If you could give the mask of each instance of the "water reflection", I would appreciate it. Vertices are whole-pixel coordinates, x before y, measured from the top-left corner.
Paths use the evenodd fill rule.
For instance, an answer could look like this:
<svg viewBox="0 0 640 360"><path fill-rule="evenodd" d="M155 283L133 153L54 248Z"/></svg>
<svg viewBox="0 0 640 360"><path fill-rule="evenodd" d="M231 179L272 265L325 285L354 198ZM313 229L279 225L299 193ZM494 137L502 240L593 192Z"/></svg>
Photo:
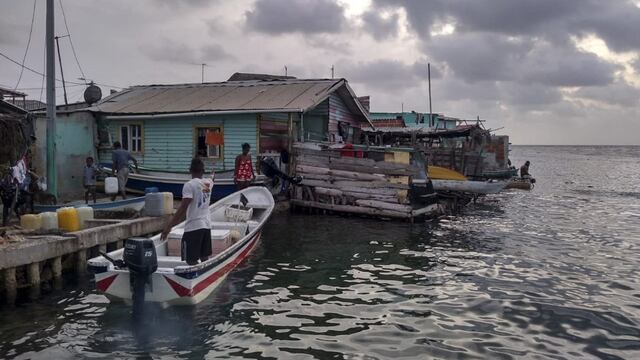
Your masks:
<svg viewBox="0 0 640 360"><path fill-rule="evenodd" d="M529 147L515 149L514 163L532 160L532 171L539 181L534 192L509 191L469 207L464 215L416 225L351 218L278 215L274 217L263 235L264 242L246 264L230 275L215 294L195 308L150 308L142 325L132 323L128 305L107 302L103 296L84 288L11 311L2 310L0 354L8 358L65 358L88 357L121 358L276 358L311 359L340 358L351 359L426 358L491 359L532 358L640 358L640 287L636 264L640 263L637 188L636 180L623 176L600 176L603 168L625 169L625 174L640 174L640 148L563 148Z"/></svg>

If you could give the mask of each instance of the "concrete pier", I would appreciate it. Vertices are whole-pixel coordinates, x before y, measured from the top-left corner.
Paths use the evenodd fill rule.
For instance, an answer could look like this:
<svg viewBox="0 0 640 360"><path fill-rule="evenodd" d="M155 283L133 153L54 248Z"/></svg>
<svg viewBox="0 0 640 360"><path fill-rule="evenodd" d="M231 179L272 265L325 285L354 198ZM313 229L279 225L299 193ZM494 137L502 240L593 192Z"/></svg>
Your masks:
<svg viewBox="0 0 640 360"><path fill-rule="evenodd" d="M170 216L146 217L130 220L95 220L89 222L89 226L95 226L84 230L58 235L51 235L25 236L24 240L0 245L0 270L3 274L4 286L3 292L5 302L14 305L19 288L29 287L29 296L36 299L40 294L40 286L42 282L52 280L54 288L60 288L62 283L63 257L71 261L68 266L78 276L84 276L87 272L87 258L89 254L107 250L121 248L127 238L157 233L161 231ZM17 270L26 273L26 279L20 279L16 276ZM41 276L45 268L49 273L45 276Z"/></svg>

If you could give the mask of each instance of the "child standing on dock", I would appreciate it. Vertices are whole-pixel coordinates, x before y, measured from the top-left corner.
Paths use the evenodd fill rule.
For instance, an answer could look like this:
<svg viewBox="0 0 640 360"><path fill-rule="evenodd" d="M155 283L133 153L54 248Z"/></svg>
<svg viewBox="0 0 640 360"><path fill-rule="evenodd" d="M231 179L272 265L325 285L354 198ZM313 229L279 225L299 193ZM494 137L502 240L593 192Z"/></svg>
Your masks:
<svg viewBox="0 0 640 360"><path fill-rule="evenodd" d="M250 146L247 142L242 145L242 153L236 157L235 164L234 182L236 185L236 191L241 190L250 186L255 177L253 169L251 157L249 153L250 151Z"/></svg>
<svg viewBox="0 0 640 360"><path fill-rule="evenodd" d="M89 202L89 197L91 194L93 201L94 205L96 202L96 178L98 171L97 167L94 163L94 158L90 156L86 158L86 161L83 174L83 182L85 189L85 203L88 204Z"/></svg>

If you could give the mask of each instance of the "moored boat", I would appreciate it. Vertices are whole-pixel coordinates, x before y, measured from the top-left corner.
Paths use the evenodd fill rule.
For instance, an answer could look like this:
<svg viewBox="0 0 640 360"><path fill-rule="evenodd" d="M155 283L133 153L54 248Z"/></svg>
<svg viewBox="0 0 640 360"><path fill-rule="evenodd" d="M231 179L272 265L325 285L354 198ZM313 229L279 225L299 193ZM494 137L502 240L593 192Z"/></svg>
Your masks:
<svg viewBox="0 0 640 360"><path fill-rule="evenodd" d="M446 180L432 180L432 182L435 192L447 191L462 192L476 194L491 194L498 193L504 189L509 182L505 181L468 181Z"/></svg>
<svg viewBox="0 0 640 360"><path fill-rule="evenodd" d="M182 189L185 183L192 179L189 173L158 171L140 167L138 171L134 172L130 172L126 186L126 190L133 193L143 194L147 188L157 188L159 192L172 192L176 198L182 198ZM233 171L227 171L223 172L217 172L212 195L212 200L217 200L225 197L235 192L236 188L233 177ZM265 177L262 175L257 175L253 185L264 185ZM112 169L108 166L102 166L105 172L110 173Z"/></svg>
<svg viewBox="0 0 640 360"><path fill-rule="evenodd" d="M517 176L519 170L514 167L509 168L500 170L486 171L482 173L480 177L491 179L509 179L515 176Z"/></svg>
<svg viewBox="0 0 640 360"><path fill-rule="evenodd" d="M70 203L54 205L50 205L34 204L34 210L36 213L47 212L54 212L60 208L65 207L76 207L87 206L92 208L95 210L100 210L117 211L128 210L139 211L144 208L145 200L145 196L135 197L122 200L111 201L110 199L101 199L96 203L90 202L87 204L82 200Z"/></svg>
<svg viewBox="0 0 640 360"><path fill-rule="evenodd" d="M146 239L128 239L125 248L89 260L89 269L95 274L96 288L111 297L131 301L137 292L133 290L141 281L145 290L142 295L144 302L153 302L165 305L194 305L205 299L225 279L228 274L250 254L260 240L262 228L272 213L275 203L269 190L263 187L250 187L224 198L209 207L212 230L212 246L214 253L208 260L194 265L189 265L180 258L180 237L184 228L184 222L173 228L167 240L162 241L159 235ZM148 248L143 252L146 257L155 254L154 264L158 269L147 269L149 274L142 274L144 279L140 279L140 268L130 264L126 264L123 260L126 248L131 250L139 243L150 244L152 248ZM243 199L247 201L244 207L237 206ZM245 209L239 214L237 208Z"/></svg>

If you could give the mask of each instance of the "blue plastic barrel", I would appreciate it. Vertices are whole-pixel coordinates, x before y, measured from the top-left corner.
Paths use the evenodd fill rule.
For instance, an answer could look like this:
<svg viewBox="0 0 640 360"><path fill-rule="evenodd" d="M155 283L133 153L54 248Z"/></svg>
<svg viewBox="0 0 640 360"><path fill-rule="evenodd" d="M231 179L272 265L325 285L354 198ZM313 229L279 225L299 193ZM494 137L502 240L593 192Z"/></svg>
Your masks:
<svg viewBox="0 0 640 360"><path fill-rule="evenodd" d="M149 187L145 188L144 192L145 194L152 193L157 193L159 191L158 187Z"/></svg>

